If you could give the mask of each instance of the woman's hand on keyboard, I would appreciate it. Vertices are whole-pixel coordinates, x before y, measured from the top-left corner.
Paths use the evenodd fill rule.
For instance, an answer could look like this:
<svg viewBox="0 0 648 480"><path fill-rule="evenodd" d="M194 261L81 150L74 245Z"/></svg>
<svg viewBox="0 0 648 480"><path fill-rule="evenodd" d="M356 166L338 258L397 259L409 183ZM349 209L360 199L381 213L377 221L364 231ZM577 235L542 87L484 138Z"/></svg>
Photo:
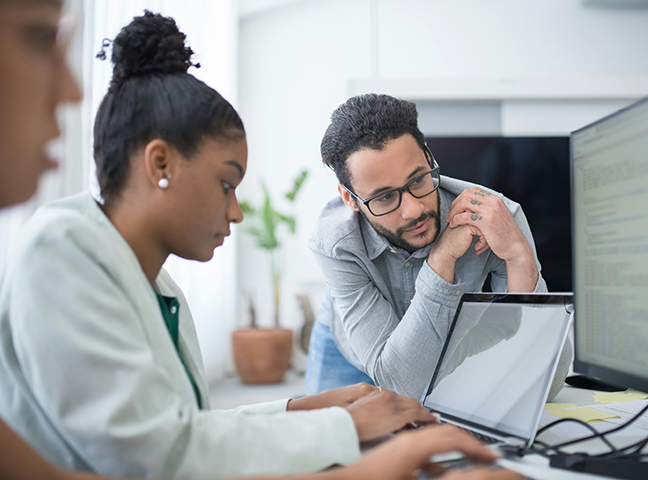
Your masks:
<svg viewBox="0 0 648 480"><path fill-rule="evenodd" d="M349 386L330 390L324 392L295 399L288 400L287 411L296 410L310 410L337 406L342 407L346 407L361 398L371 393L380 391L380 388L364 383L360 383Z"/></svg>
<svg viewBox="0 0 648 480"><path fill-rule="evenodd" d="M490 464L499 458L493 451L467 434L452 426L433 426L414 431L404 432L372 449L357 462L349 467L338 471L340 478L347 478L357 480L392 480L417 478L417 472L422 471L441 475L437 480L522 480L519 475L510 471L486 467L448 470L441 466L430 462L431 455L453 452L460 452L469 460L476 463Z"/></svg>
<svg viewBox="0 0 648 480"><path fill-rule="evenodd" d="M399 395L391 391L383 389L378 389L360 398L346 407L347 411L351 414L357 430L360 441L365 441L375 439L391 433L413 424L433 424L438 423L437 417L424 408L414 399Z"/></svg>

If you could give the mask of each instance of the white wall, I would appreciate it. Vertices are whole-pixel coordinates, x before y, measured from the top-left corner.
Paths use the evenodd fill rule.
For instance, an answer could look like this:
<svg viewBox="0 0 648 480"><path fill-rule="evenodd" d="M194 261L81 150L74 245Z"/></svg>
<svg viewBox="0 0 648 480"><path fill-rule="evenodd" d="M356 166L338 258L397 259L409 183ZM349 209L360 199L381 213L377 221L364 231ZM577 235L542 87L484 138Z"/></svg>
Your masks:
<svg viewBox="0 0 648 480"><path fill-rule="evenodd" d="M444 76L457 77L516 77L521 76L548 77L570 75L646 75L648 71L648 59L644 54L648 39L648 10L619 10L584 8L579 0L452 0L405 0L393 1L380 1L380 75L389 78L420 78Z"/></svg>
<svg viewBox="0 0 648 480"><path fill-rule="evenodd" d="M252 200L259 199L258 178L263 178L280 192L286 190L295 173L306 166L312 172L298 205L299 237L289 242L283 310L286 325L297 325L301 319L293 298L295 291L306 289L317 299L323 282L305 244L323 204L336 194L334 175L320 166L319 145L332 111L358 89L358 82L389 92L392 85L398 87L413 81L435 80L450 83L467 80L479 98L479 79L542 79L547 84L568 77L584 83L592 79L604 84L607 77L636 77L633 85L645 83L648 95L648 10L620 10L585 8L579 0L306 0L277 2L277 7L244 10L240 23L239 110L248 130L249 152L248 174L239 195ZM564 134L629 102L622 93L625 83L620 81L608 88L614 94L595 103L568 99L553 102L555 109L546 109L547 103L521 99L505 101L502 108L502 130L510 134L541 133ZM252 249L247 239L240 236L239 263L239 285L258 290L261 323L270 324L272 309L264 257ZM626 97L636 97L636 87Z"/></svg>
<svg viewBox="0 0 648 480"><path fill-rule="evenodd" d="M277 198L290 187L290 183L300 169L309 168L310 175L300 195L297 211L299 236L287 242L283 303L284 325L295 326L301 321L294 295L299 290L306 290L318 300L323 288L317 267L305 245L308 235L325 200L331 197L336 185L333 174L322 168L319 153L319 143L333 109L347 97L348 79L367 77L371 72L370 51L370 23L367 14L369 1L311 1L297 3L242 19L240 26L239 111L245 123L249 145L248 173L238 196L259 202L259 179L264 178ZM256 291L259 321L263 325L271 325L273 307L271 301L268 263L264 255L251 250L249 240L240 234L239 263L240 286ZM248 310L243 307L239 310L244 318Z"/></svg>

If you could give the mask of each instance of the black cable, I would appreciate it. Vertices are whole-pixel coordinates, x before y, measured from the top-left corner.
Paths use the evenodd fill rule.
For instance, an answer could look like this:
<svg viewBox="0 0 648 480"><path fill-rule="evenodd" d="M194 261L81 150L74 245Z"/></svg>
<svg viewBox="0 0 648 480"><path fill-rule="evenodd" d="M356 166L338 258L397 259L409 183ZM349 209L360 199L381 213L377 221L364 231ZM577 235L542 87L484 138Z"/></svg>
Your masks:
<svg viewBox="0 0 648 480"><path fill-rule="evenodd" d="M551 428L561 423L569 422L576 423L580 424L588 429L594 433L600 433L587 423L577 419L569 418L563 418L547 425L541 428L537 431L536 436L540 435Z"/></svg>
<svg viewBox="0 0 648 480"><path fill-rule="evenodd" d="M568 422L575 423L583 426L592 432L593 432L593 435L588 436L551 446L549 448L545 448L539 451L533 452L546 456L545 452L552 450L557 453L560 453L559 449L562 447L588 440L599 438L612 452L616 452L618 449L604 436L610 431L603 432L599 432L587 423L577 419L564 418L545 426L538 430L537 436L551 428L559 424Z"/></svg>
<svg viewBox="0 0 648 480"><path fill-rule="evenodd" d="M641 454L641 452L643 449L648 443L648 438L646 439L638 445L633 454Z"/></svg>
<svg viewBox="0 0 648 480"><path fill-rule="evenodd" d="M630 446L630 448L634 448L634 452L624 454L619 458L628 459L634 459L641 458L647 455L646 453L640 453L643 449L648 443L648 438L645 439ZM613 459L618 457L614 456Z"/></svg>
<svg viewBox="0 0 648 480"><path fill-rule="evenodd" d="M645 454L640 454L632 457L632 459L637 459L635 460L639 461L644 458L648 458L648 453L643 453Z"/></svg>
<svg viewBox="0 0 648 480"><path fill-rule="evenodd" d="M543 447L546 448L551 448L551 446L545 442L541 441L536 439L533 444L538 444Z"/></svg>
<svg viewBox="0 0 648 480"><path fill-rule="evenodd" d="M613 455L621 451L613 446L604 436L621 431L633 423L643 415L648 409L648 404L645 407L625 423L604 432L597 432L591 425L576 419L561 419L545 426L538 430L537 435L538 435L559 424L569 421L580 424L584 426L592 431L596 432L595 434L577 439L561 443L541 450L535 449L535 453L542 455L547 456L546 452L552 450L559 453L559 449L569 445L575 444L594 439L599 438L612 450L603 454L591 455L594 457L603 457L607 455ZM620 450L624 450L638 446L642 449L648 442L648 437L638 442Z"/></svg>
<svg viewBox="0 0 648 480"><path fill-rule="evenodd" d="M648 438L639 441L635 443L622 448L617 449L617 452L610 452L603 454L598 455L601 457L612 458L616 458L619 456L630 456L634 455L639 454L644 447L648 444ZM625 452L634 448L634 452L626 453Z"/></svg>
<svg viewBox="0 0 648 480"><path fill-rule="evenodd" d="M601 432L604 434L608 434L617 432L622 430L633 423L637 420L647 411L648 411L648 403L646 406L625 423L619 426L605 432Z"/></svg>
<svg viewBox="0 0 648 480"><path fill-rule="evenodd" d="M548 457L551 455L546 453L548 451L552 448L548 446L541 449L539 449L533 446L530 447L526 449L521 449L519 453L518 452L518 456L522 457L527 455L534 454L542 455L543 456Z"/></svg>

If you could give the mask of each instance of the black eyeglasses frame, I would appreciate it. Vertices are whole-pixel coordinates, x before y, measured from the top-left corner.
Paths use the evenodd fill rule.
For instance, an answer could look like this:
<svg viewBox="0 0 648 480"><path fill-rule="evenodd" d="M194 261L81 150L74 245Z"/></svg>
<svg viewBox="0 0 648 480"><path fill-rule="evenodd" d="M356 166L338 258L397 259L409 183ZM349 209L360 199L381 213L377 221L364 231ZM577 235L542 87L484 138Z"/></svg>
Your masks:
<svg viewBox="0 0 648 480"><path fill-rule="evenodd" d="M427 160L432 169L420 175L413 179L404 186L382 192L368 199L364 199L355 194L351 189L344 185L342 185L352 197L364 204L371 214L377 217L389 214L397 210L401 206L403 193L406 191L415 198L423 198L435 192L439 187L441 183L440 178L440 168L436 160L426 144L424 150ZM393 192L399 193L399 200L397 206L393 209L387 212L379 214L374 213L368 203L377 198ZM436 186L432 191L421 196L416 195L410 191L409 187L415 182L426 175L437 173L438 182Z"/></svg>

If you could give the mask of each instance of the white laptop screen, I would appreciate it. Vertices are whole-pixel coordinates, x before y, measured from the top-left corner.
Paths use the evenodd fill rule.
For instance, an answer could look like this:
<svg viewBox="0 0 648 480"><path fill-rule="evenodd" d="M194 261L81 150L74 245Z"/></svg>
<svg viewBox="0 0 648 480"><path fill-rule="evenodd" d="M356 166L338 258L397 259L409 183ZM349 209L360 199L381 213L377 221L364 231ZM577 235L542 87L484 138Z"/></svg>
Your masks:
<svg viewBox="0 0 648 480"><path fill-rule="evenodd" d="M568 329L572 310L563 303L549 304L488 303L463 301L455 319L431 384L433 388L424 400L423 405L455 420L463 420L467 424L492 429L499 433L528 439L533 437Z"/></svg>

